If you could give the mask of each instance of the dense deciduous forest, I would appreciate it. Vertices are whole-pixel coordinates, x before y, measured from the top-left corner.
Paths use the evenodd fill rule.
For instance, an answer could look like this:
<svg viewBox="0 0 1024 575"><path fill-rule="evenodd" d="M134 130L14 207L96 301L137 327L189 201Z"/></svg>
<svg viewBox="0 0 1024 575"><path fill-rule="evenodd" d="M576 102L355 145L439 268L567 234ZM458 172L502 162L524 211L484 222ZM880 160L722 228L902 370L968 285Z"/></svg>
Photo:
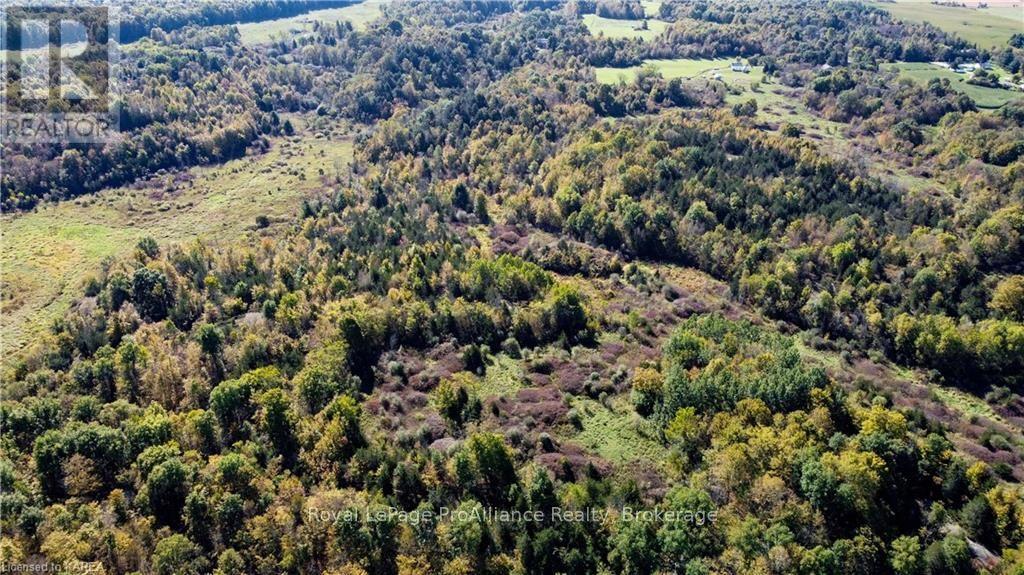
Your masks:
<svg viewBox="0 0 1024 575"><path fill-rule="evenodd" d="M348 175L321 171L320 192L306 199L292 221L235 240L162 243L150 238L90 273L73 305L29 349L4 363L0 408L0 557L7 566L46 562L111 574L396 573L972 574L1024 572L1024 163L1024 99L986 110L948 78L916 83L880 66L892 62L994 62L1019 81L1024 53L1019 40L986 50L930 25L900 22L880 8L852 2L664 2L656 12L666 29L649 41L591 34L582 17L646 21L652 13L633 0L466 2L395 1L362 30L340 20L255 45L244 43L233 23L299 14L309 2L185 3L133 8L122 24L125 89L117 105L126 138L107 145L3 147L2 207L17 211L250 155L344 127L356 133L355 157ZM809 135L805 125L759 115L758 86L743 94L715 77L668 78L648 67L626 82L595 83L594 66L634 66L648 59L721 58L748 60L817 122L834 127L831 141Z"/></svg>

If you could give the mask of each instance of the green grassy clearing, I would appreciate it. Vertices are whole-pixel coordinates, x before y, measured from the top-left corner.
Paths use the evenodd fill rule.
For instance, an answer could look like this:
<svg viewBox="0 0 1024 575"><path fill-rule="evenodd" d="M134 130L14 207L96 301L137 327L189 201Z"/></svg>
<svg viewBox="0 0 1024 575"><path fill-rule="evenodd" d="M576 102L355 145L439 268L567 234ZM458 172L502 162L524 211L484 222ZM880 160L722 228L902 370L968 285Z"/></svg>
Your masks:
<svg viewBox="0 0 1024 575"><path fill-rule="evenodd" d="M499 354L493 358L493 363L488 366L485 375L481 379L478 391L481 398L496 396L513 397L518 390L524 387L524 377L521 362L510 357L505 354Z"/></svg>
<svg viewBox="0 0 1024 575"><path fill-rule="evenodd" d="M669 27L667 22L651 19L646 20L648 29L639 29L643 21L638 20L626 20L603 18L593 14L583 15L583 22L594 36L603 35L609 38L637 38L647 41L652 39Z"/></svg>
<svg viewBox="0 0 1024 575"><path fill-rule="evenodd" d="M983 48L1005 46L1012 34L1021 32L1024 28L1024 9L1021 4L992 6L986 9L979 9L972 7L959 7L936 5L925 1L913 0L890 3L872 3L872 5L887 11L896 18L912 22L927 22L947 32L953 33Z"/></svg>
<svg viewBox="0 0 1024 575"><path fill-rule="evenodd" d="M602 457L615 464L619 464L642 460L651 461L658 461L665 456L665 449L655 436L654 426L635 413L624 398L618 398L612 405L614 409L610 409L598 402L590 399L578 398L573 401L573 406L580 414L583 428L572 439L584 447L595 452Z"/></svg>
<svg viewBox="0 0 1024 575"><path fill-rule="evenodd" d="M658 17L660 12L660 8L663 3L659 0L641 0L640 4L644 7L645 15L649 18L654 18Z"/></svg>
<svg viewBox="0 0 1024 575"><path fill-rule="evenodd" d="M837 353L819 350L807 346L801 338L798 337L793 339L795 347L805 361L818 365L823 368L833 372L837 372L843 368L843 363Z"/></svg>
<svg viewBox="0 0 1024 575"><path fill-rule="evenodd" d="M949 79L954 89L970 96L980 108L998 108L1010 101L1024 97L1024 93L998 88L991 88L967 83L968 74L958 74L954 72L929 63L892 63L890 64L882 64L882 68L898 70L901 76L913 79L920 82L926 82L934 78L944 78Z"/></svg>
<svg viewBox="0 0 1024 575"><path fill-rule="evenodd" d="M861 157L871 174L913 192L941 192L944 188L931 178L924 178L911 174L906 167L875 154L868 153L859 147L863 142L847 136L848 125L828 120L817 115L805 105L797 92L765 77L761 68L754 66L749 74L734 72L727 69L719 72L730 90L725 99L726 105L733 105L753 98L758 104L757 118L761 122L781 128L785 123L796 125L802 132L801 138L811 139L823 151L838 158Z"/></svg>
<svg viewBox="0 0 1024 575"><path fill-rule="evenodd" d="M311 29L315 21L333 24L340 21L350 21L356 30L365 29L368 24L380 16L383 0L367 0L358 4L341 8L317 10L292 17L238 25L242 42L248 44L257 44L269 42L278 37L299 34Z"/></svg>
<svg viewBox="0 0 1024 575"><path fill-rule="evenodd" d="M350 21L356 30L366 29L367 25L381 15L381 9L386 0L365 0L357 4L340 8L316 10L290 17L257 22L250 22L237 25L243 43L250 44L267 43L279 37L302 33L312 29L313 23L317 21L331 24L341 21ZM25 50L26 53L41 54L43 49ZM71 44L66 47L74 51L81 44ZM6 50L0 50L0 59L6 59Z"/></svg>
<svg viewBox="0 0 1024 575"><path fill-rule="evenodd" d="M968 416L976 416L983 417L992 421L1005 422L987 403L981 399L959 390L953 388L934 385L930 389L940 401L945 405Z"/></svg>
<svg viewBox="0 0 1024 575"><path fill-rule="evenodd" d="M347 166L353 156L351 139L315 139L307 136L301 140L278 139L267 154L235 160L219 166L193 169L191 182L171 183L140 189L126 187L111 189L70 201L44 205L29 213L6 215L0 220L3 230L0 254L2 305L2 345L5 358L10 358L65 311L79 294L82 281L96 271L104 258L130 254L138 240L149 235L164 245L200 237L213 240L238 238L254 229L256 215L267 215L272 222L288 222L303 200L321 188L320 169L331 175Z"/></svg>
<svg viewBox="0 0 1024 575"><path fill-rule="evenodd" d="M657 59L645 60L643 65L626 68L617 68L607 67L595 68L598 83L612 84L632 81L641 69L647 67L652 67L658 70L665 79L680 78L692 78L705 73L729 71L729 66L733 59Z"/></svg>
<svg viewBox="0 0 1024 575"><path fill-rule="evenodd" d="M626 68L595 68L597 81L604 83L631 82L643 67L655 68L665 79L680 78L711 82L720 80L731 89L726 98L726 104L730 105L754 98L758 102L760 120L776 122L791 122L799 125L807 132L815 133L820 137L836 138L841 128L841 124L826 121L811 114L798 98L792 97L789 90L766 79L761 67L753 66L750 72L735 72L730 69L731 58L717 59L692 59L646 60L642 66Z"/></svg>

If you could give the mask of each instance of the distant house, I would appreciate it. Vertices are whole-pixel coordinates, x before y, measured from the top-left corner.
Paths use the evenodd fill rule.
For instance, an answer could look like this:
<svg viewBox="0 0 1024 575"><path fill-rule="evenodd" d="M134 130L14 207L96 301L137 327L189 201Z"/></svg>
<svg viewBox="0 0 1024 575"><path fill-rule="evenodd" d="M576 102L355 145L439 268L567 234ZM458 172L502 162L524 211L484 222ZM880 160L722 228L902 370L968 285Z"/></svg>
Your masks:
<svg viewBox="0 0 1024 575"><path fill-rule="evenodd" d="M736 61L731 63L730 69L735 72L750 73L750 66L740 61Z"/></svg>

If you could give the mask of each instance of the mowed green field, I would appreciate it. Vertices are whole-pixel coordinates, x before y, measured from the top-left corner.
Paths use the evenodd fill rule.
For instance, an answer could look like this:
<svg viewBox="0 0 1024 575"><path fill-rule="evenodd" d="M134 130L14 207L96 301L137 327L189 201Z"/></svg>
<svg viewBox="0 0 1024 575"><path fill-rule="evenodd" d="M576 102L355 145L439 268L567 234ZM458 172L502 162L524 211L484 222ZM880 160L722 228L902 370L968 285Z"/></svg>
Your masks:
<svg viewBox="0 0 1024 575"><path fill-rule="evenodd" d="M356 30L364 29L371 22L381 16L381 7L386 0L366 0L355 5L339 8L316 10L292 17L238 25L242 41L248 44L256 44L267 43L278 37L299 34L311 30L315 21L333 24L340 21L350 21Z"/></svg>
<svg viewBox="0 0 1024 575"><path fill-rule="evenodd" d="M640 4L644 7L645 15L649 18L656 18L659 16L661 5L664 3L659 0L641 0Z"/></svg>
<svg viewBox="0 0 1024 575"><path fill-rule="evenodd" d="M901 76L925 83L933 78L947 78L951 83L953 88L970 96L980 108L998 108L1010 101L1017 99L1024 98L1024 93L1007 89L986 87L968 84L968 74L958 74L950 70L928 63L892 63L888 64L882 64L882 68L899 70Z"/></svg>
<svg viewBox="0 0 1024 575"><path fill-rule="evenodd" d="M633 80L641 68L652 67L658 70L665 79L680 78L692 78L712 71L723 74L723 79L726 72L732 73L729 67L733 59L725 58L721 59L658 59L644 60L643 65L626 68L617 68L607 67L595 68L598 83L617 83L621 81L629 82Z"/></svg>
<svg viewBox="0 0 1024 575"><path fill-rule="evenodd" d="M1024 6L1019 2L1007 4L995 4L988 8L960 7L938 5L916 0L908 1L898 0L894 3L873 3L871 4L889 12L896 18L914 22L927 22L947 32L953 33L983 48L998 46L1005 46L1011 35L1024 31Z"/></svg>
<svg viewBox="0 0 1024 575"><path fill-rule="evenodd" d="M604 18L593 14L583 15L583 22L594 36L602 35L608 38L637 38L647 41L652 39L668 28L668 23L659 20L647 19L647 29L640 29L643 21L637 20L625 20Z"/></svg>
<svg viewBox="0 0 1024 575"><path fill-rule="evenodd" d="M111 189L75 200L43 205L31 213L5 215L0 221L3 231L0 243L0 294L0 317L3 357L10 358L69 308L84 279L97 271L104 258L129 255L140 238L151 236L162 245L199 238L213 240L238 238L254 231L256 216L267 215L273 225L292 221L304 197L309 197L322 188L321 169L327 177L346 175L352 156L352 139L315 139L308 135L301 140L274 140L271 150L260 156L243 158L215 167L196 168L188 171L189 178L167 178L136 189L130 187Z"/></svg>

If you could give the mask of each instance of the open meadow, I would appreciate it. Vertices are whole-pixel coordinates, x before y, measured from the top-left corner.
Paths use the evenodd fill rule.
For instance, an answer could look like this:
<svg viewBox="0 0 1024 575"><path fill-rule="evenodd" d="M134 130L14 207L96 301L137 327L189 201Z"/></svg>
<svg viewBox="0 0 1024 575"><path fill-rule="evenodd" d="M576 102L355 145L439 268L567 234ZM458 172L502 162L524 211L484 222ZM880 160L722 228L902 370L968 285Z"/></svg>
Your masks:
<svg viewBox="0 0 1024 575"><path fill-rule="evenodd" d="M112 189L71 201L42 205L31 212L4 216L0 263L2 271L3 345L5 357L11 357L64 312L79 293L84 279L97 272L104 258L129 255L140 238L151 237L161 244L197 239L216 240L237 238L255 230L257 216L266 216L272 226L290 224L305 199L322 186L321 177L345 176L352 154L352 141L305 138L275 140L267 153L152 179L135 186Z"/></svg>
<svg viewBox="0 0 1024 575"><path fill-rule="evenodd" d="M243 24L238 25L242 41L247 44L258 44L267 43L278 37L299 34L311 30L315 21L330 24L343 21L351 22L353 27L358 30L364 29L371 22L381 15L381 7L385 0L368 0L356 4L340 8L317 10L291 17Z"/></svg>
<svg viewBox="0 0 1024 575"><path fill-rule="evenodd" d="M583 22L594 36L603 36L609 38L637 38L647 41L652 39L668 28L668 23L659 20L649 19L645 21L603 18L594 14L588 14L583 17Z"/></svg>
<svg viewBox="0 0 1024 575"><path fill-rule="evenodd" d="M971 84L967 82L969 76L965 74L959 74L950 70L928 63L893 63L889 64L881 64L883 69L897 69L901 76L913 79L922 83L926 83L933 78L944 78L950 81L954 89L970 96L980 108L998 108L1009 102L1017 99L1024 98L1024 93L1001 88L993 88Z"/></svg>
<svg viewBox="0 0 1024 575"><path fill-rule="evenodd" d="M1012 34L1021 32L1024 28L1024 7L1020 2L1006 3L993 3L987 8L945 6L923 1L915 1L875 2L871 4L890 12L894 17L913 22L927 22L947 32L954 33L983 48L989 48L1005 44Z"/></svg>
<svg viewBox="0 0 1024 575"><path fill-rule="evenodd" d="M749 72L731 71L730 65L735 59L691 59L645 60L643 65L626 68L600 67L594 69L598 83L632 83L642 68L654 69L666 79L681 78L699 87L721 81L728 89L725 96L725 103L731 106L754 100L757 104L756 118L764 126L779 130L789 124L799 128L802 138L813 140L823 150L836 157L856 157L874 175L908 190L923 191L936 189L934 182L914 175L903 166L880 160L871 154L857 153L857 141L846 137L846 127L843 123L828 120L810 110L800 97L799 92L766 77L761 66L752 66ZM1016 94L1007 90L996 90L964 84L964 89L979 89L970 95L975 98L982 97L983 105L1001 104ZM936 67L927 65L939 72L944 71ZM962 77L949 72L953 76Z"/></svg>
<svg viewBox="0 0 1024 575"><path fill-rule="evenodd" d="M649 18L656 18L659 14L661 6L664 3L659 0L641 0L640 4L644 7L645 15Z"/></svg>
<svg viewBox="0 0 1024 575"><path fill-rule="evenodd" d="M603 67L595 68L597 81L601 83L617 83L621 81L631 82L642 68L652 68L658 71L665 79L682 78L692 78L704 74L729 72L730 63L734 60L727 58L718 59L654 59L644 60L643 65L626 68Z"/></svg>

